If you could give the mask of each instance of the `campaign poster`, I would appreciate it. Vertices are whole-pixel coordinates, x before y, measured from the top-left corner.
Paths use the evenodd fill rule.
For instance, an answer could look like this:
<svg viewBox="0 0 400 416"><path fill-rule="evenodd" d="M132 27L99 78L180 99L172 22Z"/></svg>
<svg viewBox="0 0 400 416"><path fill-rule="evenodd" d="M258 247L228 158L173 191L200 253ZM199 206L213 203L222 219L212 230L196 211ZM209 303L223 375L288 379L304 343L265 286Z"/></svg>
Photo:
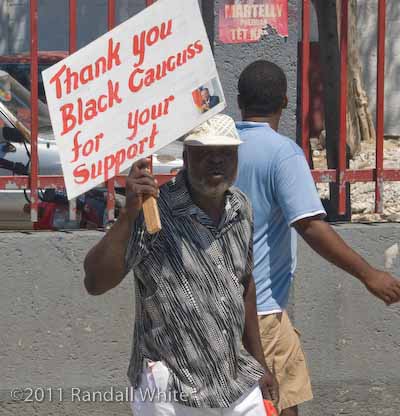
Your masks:
<svg viewBox="0 0 400 416"><path fill-rule="evenodd" d="M259 41L262 36L266 36L272 34L276 34L283 37L288 37L288 0L224 0L220 6L219 15L219 40L223 43L250 43Z"/></svg>

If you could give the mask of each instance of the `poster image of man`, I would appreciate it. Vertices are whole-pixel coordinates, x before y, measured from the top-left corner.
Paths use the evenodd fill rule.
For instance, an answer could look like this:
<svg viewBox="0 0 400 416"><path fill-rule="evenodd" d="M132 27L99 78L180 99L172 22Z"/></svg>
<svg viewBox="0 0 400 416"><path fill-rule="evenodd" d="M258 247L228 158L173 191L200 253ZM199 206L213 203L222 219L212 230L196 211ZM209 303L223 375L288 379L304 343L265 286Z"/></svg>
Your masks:
<svg viewBox="0 0 400 416"><path fill-rule="evenodd" d="M202 108L203 112L205 112L209 110L219 104L220 100L220 98L216 95L210 95L210 93L209 89L205 87L200 92L202 100Z"/></svg>
<svg viewBox="0 0 400 416"><path fill-rule="evenodd" d="M194 90L192 94L193 101L199 112L204 113L215 107L223 101L223 94L221 88L218 83L215 79L213 79Z"/></svg>

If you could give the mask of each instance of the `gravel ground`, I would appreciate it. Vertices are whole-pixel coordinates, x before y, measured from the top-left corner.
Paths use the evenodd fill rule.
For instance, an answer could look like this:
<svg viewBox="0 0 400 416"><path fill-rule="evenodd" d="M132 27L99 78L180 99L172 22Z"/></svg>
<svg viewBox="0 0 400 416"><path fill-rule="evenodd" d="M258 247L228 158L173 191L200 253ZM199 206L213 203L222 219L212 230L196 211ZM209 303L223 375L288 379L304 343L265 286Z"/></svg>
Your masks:
<svg viewBox="0 0 400 416"><path fill-rule="evenodd" d="M384 185L384 212L381 214L374 214L374 206L375 184L371 182L369 183L356 183L351 186L352 212L352 221L357 222L400 222L400 182L386 182ZM391 169L400 169L400 138L391 138L384 141L384 168ZM362 143L361 152L350 163L350 169L367 169L375 167L375 143ZM317 146L314 141L313 157L315 169L326 169L326 154L325 150L318 150ZM328 184L318 184L317 187L320 194L321 198L329 198Z"/></svg>

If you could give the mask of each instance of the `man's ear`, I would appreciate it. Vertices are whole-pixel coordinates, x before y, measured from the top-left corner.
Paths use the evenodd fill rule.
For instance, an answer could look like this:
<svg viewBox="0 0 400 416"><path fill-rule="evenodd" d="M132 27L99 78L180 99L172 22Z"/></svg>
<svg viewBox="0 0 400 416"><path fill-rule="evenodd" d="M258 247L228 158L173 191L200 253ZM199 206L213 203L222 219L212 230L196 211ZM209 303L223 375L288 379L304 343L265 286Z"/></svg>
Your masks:
<svg viewBox="0 0 400 416"><path fill-rule="evenodd" d="M282 109L286 109L288 105L288 98L289 97L285 96L283 102Z"/></svg>

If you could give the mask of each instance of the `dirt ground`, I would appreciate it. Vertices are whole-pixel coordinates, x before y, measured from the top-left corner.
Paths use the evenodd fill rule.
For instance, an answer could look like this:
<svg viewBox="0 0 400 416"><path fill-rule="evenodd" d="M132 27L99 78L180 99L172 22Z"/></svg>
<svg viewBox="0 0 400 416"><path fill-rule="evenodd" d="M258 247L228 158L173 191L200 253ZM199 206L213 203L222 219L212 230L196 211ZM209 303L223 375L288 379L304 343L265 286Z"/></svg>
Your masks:
<svg viewBox="0 0 400 416"><path fill-rule="evenodd" d="M357 222L400 222L400 182L386 182L384 185L384 210L383 214L374 214L374 205L375 183L371 182L369 183L357 183L351 185L352 215L352 221ZM384 168L391 169L400 169L400 138L386 138L384 142ZM360 153L350 162L350 169L367 169L375 167L375 144L362 142ZM317 142L312 140L313 148L313 157L315 169L326 169L326 150L319 150ZM329 198L328 184L318 184L317 187L320 194L321 198Z"/></svg>

